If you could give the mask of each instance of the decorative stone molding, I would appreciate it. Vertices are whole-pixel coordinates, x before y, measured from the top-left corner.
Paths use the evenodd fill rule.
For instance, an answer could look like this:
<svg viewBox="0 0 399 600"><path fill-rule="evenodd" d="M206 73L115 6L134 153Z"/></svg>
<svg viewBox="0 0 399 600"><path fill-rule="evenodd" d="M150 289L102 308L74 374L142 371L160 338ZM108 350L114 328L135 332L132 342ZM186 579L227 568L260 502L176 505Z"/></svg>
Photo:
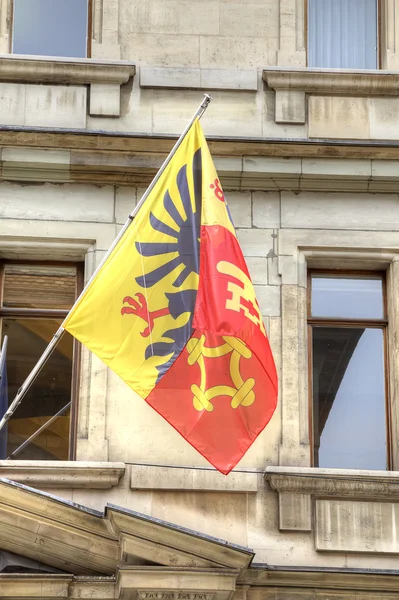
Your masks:
<svg viewBox="0 0 399 600"><path fill-rule="evenodd" d="M263 79L269 89L274 90L276 94L275 105L275 119L276 123L299 124L304 123L306 119L306 94L324 95L361 96L397 96L399 92L399 71L333 69L269 67L263 70Z"/></svg>
<svg viewBox="0 0 399 600"><path fill-rule="evenodd" d="M399 472L395 471L388 472L382 471L368 471L348 469L328 469L305 467L266 467L265 476L274 491L280 492L288 492L311 495L321 497L357 498L378 499L382 498L393 500L399 500Z"/></svg>
<svg viewBox="0 0 399 600"><path fill-rule="evenodd" d="M7 82L47 84L90 85L89 108L89 114L93 116L111 116L116 117L120 115L120 87L135 75L135 65L126 61L113 61L86 59L42 58L18 55L0 55L0 81Z"/></svg>
<svg viewBox="0 0 399 600"><path fill-rule="evenodd" d="M242 156L215 156L216 168L226 189L277 190L284 191L383 192L397 192L399 180L399 161L389 160L326 158L286 157L247 154L245 148ZM151 151L129 151L123 152L103 149L100 153L92 150L75 150L47 149L17 146L0 148L0 181L40 181L58 183L71 182L120 185L136 185L141 186L151 181L162 163L163 157L158 150L160 143L165 144L166 140L157 140L158 146Z"/></svg>
<svg viewBox="0 0 399 600"><path fill-rule="evenodd" d="M35 461L1 460L0 465L0 476L16 482L40 488L75 489L79 488L90 489L108 489L117 485L125 470L124 463L101 462Z"/></svg>

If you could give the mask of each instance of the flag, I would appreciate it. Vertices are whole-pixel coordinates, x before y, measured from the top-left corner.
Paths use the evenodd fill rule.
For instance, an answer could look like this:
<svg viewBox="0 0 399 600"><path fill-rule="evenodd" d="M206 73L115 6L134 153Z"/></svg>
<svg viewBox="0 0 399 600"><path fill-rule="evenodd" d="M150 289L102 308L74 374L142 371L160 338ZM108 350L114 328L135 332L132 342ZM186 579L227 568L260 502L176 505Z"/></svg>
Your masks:
<svg viewBox="0 0 399 600"><path fill-rule="evenodd" d="M62 325L114 370L129 386L161 415L218 470L226 474L235 466L271 418L277 402L277 377L273 359L251 280L244 260L221 186L201 127L197 118L134 220Z"/></svg>
<svg viewBox="0 0 399 600"><path fill-rule="evenodd" d="M5 335L0 355L0 420L2 419L8 408L8 388L6 364L6 355L8 338ZM0 460L6 459L7 455L7 424L0 432Z"/></svg>

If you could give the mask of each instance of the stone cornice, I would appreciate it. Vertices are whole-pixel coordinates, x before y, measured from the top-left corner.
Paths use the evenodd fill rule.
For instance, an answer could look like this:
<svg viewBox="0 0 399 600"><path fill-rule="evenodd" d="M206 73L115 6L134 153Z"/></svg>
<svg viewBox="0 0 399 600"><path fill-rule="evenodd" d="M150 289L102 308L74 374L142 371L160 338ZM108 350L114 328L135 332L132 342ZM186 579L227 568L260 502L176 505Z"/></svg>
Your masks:
<svg viewBox="0 0 399 600"><path fill-rule="evenodd" d="M75 84L77 85L98 83L123 85L136 73L135 65L127 61L112 61L88 59L76 59L26 56L20 55L0 55L0 81L47 84Z"/></svg>
<svg viewBox="0 0 399 600"><path fill-rule="evenodd" d="M268 67L263 70L263 79L271 90L287 90L318 94L334 94L360 96L366 96L375 95L379 96L392 95L399 95L399 72L395 71L334 69Z"/></svg>
<svg viewBox="0 0 399 600"><path fill-rule="evenodd" d="M0 476L19 483L43 489L43 488L60 489L64 488L71 489L81 488L92 489L107 489L116 486L125 471L124 463L101 462L55 461L35 461L1 460L0 465Z"/></svg>
<svg viewBox="0 0 399 600"><path fill-rule="evenodd" d="M374 498L399 499L399 472L349 470L339 469L329 469L298 467L266 467L265 476L272 489L280 493L285 492L310 495L319 497L362 498L370 499Z"/></svg>
<svg viewBox="0 0 399 600"><path fill-rule="evenodd" d="M361 591L378 593L389 592L397 592L398 580L398 575L396 571L380 571L376 570L370 571L359 569L333 569L329 570L321 568L286 568L276 566L249 568L241 580L240 585L256 586L256 590L262 590L267 598L269 598L270 588L307 588L311 590L344 590L348 592L348 598L353 598L353 591Z"/></svg>
<svg viewBox="0 0 399 600"><path fill-rule="evenodd" d="M353 158L399 160L399 144L390 142L352 142L336 140L332 142L328 140L315 141L311 140L236 138L209 136L207 140L212 155L227 157L240 157L246 155L252 157L275 157L284 158L293 157L316 158ZM71 132L54 129L46 131L12 127L0 127L0 147L24 147L98 152L149 153L156 156L168 154L176 141L176 137L167 135L127 134L116 132L83 131Z"/></svg>
<svg viewBox="0 0 399 600"><path fill-rule="evenodd" d="M225 189L301 191L366 192L399 192L399 161L364 158L360 159L326 158L312 158L297 156L286 157L250 155L250 150L243 148L244 155L225 156L221 152L223 147L218 146L219 153L214 153L216 167ZM44 149L17 146L5 147L0 148L0 181L34 181L60 183L71 182L118 185L137 185L141 187L150 182L165 159L166 153L160 153L158 148L154 151L127 151ZM227 483L218 474L206 473L191 479L185 475L180 483L178 477L163 473L163 488L183 489L184 485L189 485L187 489L208 488L231 491L232 487L238 491L256 491L255 485L245 473L236 475L238 481ZM159 469L142 468L132 475L132 487L148 487L159 483Z"/></svg>

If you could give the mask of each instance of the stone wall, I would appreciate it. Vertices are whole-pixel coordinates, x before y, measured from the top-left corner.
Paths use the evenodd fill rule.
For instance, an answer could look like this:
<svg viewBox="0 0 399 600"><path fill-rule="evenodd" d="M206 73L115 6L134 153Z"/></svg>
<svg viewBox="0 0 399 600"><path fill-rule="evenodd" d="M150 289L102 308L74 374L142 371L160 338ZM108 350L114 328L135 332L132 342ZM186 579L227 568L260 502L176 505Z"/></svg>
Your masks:
<svg viewBox="0 0 399 600"><path fill-rule="evenodd" d="M210 466L186 442L99 360L83 351L77 454L79 460L125 462L125 474L117 486L107 490L69 489L55 490L42 482L41 487L76 502L101 509L107 501L252 547L256 552L256 561L274 564L349 567L365 567L370 560L364 553L362 528L353 529L350 542L338 524L348 506L360 523L367 513L375 545L367 551L387 554L373 559L374 568L395 568L396 538L384 545L376 533L380 522L389 528L396 511L395 496L390 505L364 505L364 500L371 500L366 488L348 501L341 487L336 501L323 500L313 503L313 495L322 493L295 486L282 487L273 481L271 491L262 473L266 466L283 465L305 468L310 465L308 417L306 316L306 266L355 264L360 268L372 265L387 269L395 290L398 275L399 233L398 196L394 193L309 192L228 190L226 194L244 253L254 282L279 373L280 395L278 408L270 423L238 466L236 472L226 478L207 470ZM142 188L50 183L32 185L4 182L0 184L0 256L12 258L45 258L50 252L53 258L71 258L85 261L87 279L100 260L141 193ZM395 328L399 311L396 295L390 294L391 326ZM397 356L395 335L389 333L393 356ZM317 526L314 533L311 524L315 517ZM396 373L398 368L393 359L391 367ZM326 514L335 510L332 521ZM196 472L186 466L200 468ZM148 468L145 464L161 465Z"/></svg>

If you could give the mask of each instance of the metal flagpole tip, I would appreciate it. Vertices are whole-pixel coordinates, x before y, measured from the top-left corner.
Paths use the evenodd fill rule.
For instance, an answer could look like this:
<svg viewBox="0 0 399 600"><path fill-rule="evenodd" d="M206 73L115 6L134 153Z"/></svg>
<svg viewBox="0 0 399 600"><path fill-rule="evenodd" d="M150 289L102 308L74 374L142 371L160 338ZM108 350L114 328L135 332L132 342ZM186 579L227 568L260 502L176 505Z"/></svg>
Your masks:
<svg viewBox="0 0 399 600"><path fill-rule="evenodd" d="M208 105L213 99L209 94L205 93L204 96L205 96L202 105L202 107L206 108Z"/></svg>

